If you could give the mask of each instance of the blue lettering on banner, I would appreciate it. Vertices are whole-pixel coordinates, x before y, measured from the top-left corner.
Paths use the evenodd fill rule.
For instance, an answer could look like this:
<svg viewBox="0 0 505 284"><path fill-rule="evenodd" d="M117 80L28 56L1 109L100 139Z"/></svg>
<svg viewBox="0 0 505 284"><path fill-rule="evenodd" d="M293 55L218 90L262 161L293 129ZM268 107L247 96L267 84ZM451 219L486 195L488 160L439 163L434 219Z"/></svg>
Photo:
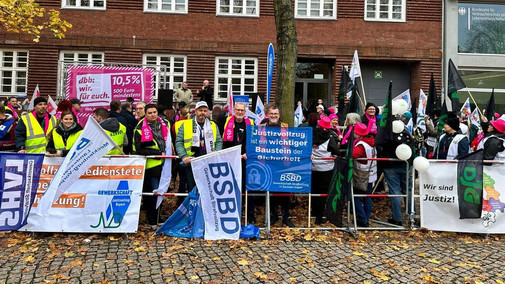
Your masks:
<svg viewBox="0 0 505 284"><path fill-rule="evenodd" d="M208 167L211 177L216 180L212 186L211 199L213 199L214 194L216 195L215 200L211 206L216 207L220 214L219 220L217 222L225 233L230 234L234 234L240 230L240 219L236 216L241 216L240 199L240 190L233 170L229 163L225 162L221 163L212 163L208 165ZM219 230L219 226L216 226L216 231ZM223 181L220 185L220 180Z"/></svg>
<svg viewBox="0 0 505 284"><path fill-rule="evenodd" d="M312 128L296 127L296 128L253 126L248 126L247 132L246 151L247 156L246 165L246 190L251 191L265 191L299 193L310 193L311 175L312 133Z"/></svg>
<svg viewBox="0 0 505 284"><path fill-rule="evenodd" d="M129 190L128 181L120 181L117 190L99 190L99 195L114 195L109 205L108 205L104 217L104 212L101 212L97 225L90 225L91 228L96 228L101 225L107 229L112 229L120 227L124 217L131 202L130 194L131 195L133 190Z"/></svg>
<svg viewBox="0 0 505 284"><path fill-rule="evenodd" d="M90 140L85 138L81 138L81 139L78 144L71 158L72 159L73 159L77 152L78 151L84 148L91 142Z"/></svg>
<svg viewBox="0 0 505 284"><path fill-rule="evenodd" d="M26 224L26 220L30 209L34 201L44 157L44 154L28 154L0 153L0 231L17 230Z"/></svg>

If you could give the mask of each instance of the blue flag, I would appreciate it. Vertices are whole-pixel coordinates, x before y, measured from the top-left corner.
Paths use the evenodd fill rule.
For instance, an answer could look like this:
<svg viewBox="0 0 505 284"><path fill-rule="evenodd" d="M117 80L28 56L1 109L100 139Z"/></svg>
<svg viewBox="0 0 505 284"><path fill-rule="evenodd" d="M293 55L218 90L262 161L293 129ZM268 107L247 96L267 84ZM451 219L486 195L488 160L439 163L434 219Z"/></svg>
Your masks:
<svg viewBox="0 0 505 284"><path fill-rule="evenodd" d="M0 231L4 231L17 230L26 224L27 218L35 198L41 172L44 154L28 154L6 153L0 153Z"/></svg>
<svg viewBox="0 0 505 284"><path fill-rule="evenodd" d="M196 185L184 201L162 226L156 231L156 234L163 233L169 236L177 237L196 238L202 238L204 234L204 222L202 209L200 203L200 193L199 195Z"/></svg>

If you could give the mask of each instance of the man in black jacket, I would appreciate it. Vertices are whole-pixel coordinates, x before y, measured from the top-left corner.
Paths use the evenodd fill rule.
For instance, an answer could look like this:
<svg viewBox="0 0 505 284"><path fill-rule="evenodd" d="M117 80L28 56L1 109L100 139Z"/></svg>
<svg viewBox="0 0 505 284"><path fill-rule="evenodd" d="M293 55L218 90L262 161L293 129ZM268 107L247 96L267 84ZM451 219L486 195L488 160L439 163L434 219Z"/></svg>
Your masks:
<svg viewBox="0 0 505 284"><path fill-rule="evenodd" d="M200 97L200 101L204 101L207 103L210 113L210 114L212 118L213 106L213 100L214 90L210 85L208 80L204 80L203 83L203 85L201 89L197 91L197 93Z"/></svg>

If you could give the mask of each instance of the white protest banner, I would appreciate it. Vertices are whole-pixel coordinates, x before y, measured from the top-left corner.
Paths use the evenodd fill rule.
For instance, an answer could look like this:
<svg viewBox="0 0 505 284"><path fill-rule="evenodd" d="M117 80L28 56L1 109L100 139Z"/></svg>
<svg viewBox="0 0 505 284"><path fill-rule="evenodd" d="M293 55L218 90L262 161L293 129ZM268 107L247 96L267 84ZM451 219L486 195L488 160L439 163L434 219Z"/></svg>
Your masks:
<svg viewBox="0 0 505 284"><path fill-rule="evenodd" d="M458 173L458 168L457 163L438 163L430 160L430 166L428 170L420 173L421 217L421 226L430 230L443 231L477 233L505 233L505 173L503 170L503 164L496 164L492 166L484 166L483 183L484 188L483 195L483 205L481 219L460 219L457 183L457 178L464 178L463 174Z"/></svg>
<svg viewBox="0 0 505 284"><path fill-rule="evenodd" d="M259 119L262 120L266 117L265 112L264 104L263 103L260 96L258 95L257 97L256 108L254 112ZM258 124L260 123L255 123Z"/></svg>
<svg viewBox="0 0 505 284"><path fill-rule="evenodd" d="M352 82L354 83L355 82L355 78L360 77L361 77L361 72L360 65L359 61L358 54L357 50L355 50L353 58L351 65L351 68L349 74L350 77Z"/></svg>
<svg viewBox="0 0 505 284"><path fill-rule="evenodd" d="M34 100L38 97L40 97L40 94L39 85L37 84L30 101L28 107L29 111L30 110L34 108Z"/></svg>
<svg viewBox="0 0 505 284"><path fill-rule="evenodd" d="M54 177L40 202L38 213L43 214L49 209L50 205L58 199L62 193L97 161L115 147L115 143L111 138L91 116L85 127L65 158L60 168Z"/></svg>
<svg viewBox="0 0 505 284"><path fill-rule="evenodd" d="M294 127L298 127L303 121L303 112L301 102L297 107L294 114L295 115L294 122Z"/></svg>
<svg viewBox="0 0 505 284"><path fill-rule="evenodd" d="M73 183L64 194L57 199L45 215L33 213L38 206L42 196L42 192L47 189L51 180L62 163L64 158L50 158L46 157L42 166L37 195L27 221L27 225L20 229L25 231L48 232L73 232L94 233L99 232L132 233L137 232L145 165L145 157L115 158L103 158L98 161Z"/></svg>
<svg viewBox="0 0 505 284"><path fill-rule="evenodd" d="M407 109L410 113L412 104L411 102L410 93L410 89L407 89L399 95L392 99L393 101L401 99L405 100L407 102L408 108L409 109Z"/></svg>
<svg viewBox="0 0 505 284"><path fill-rule="evenodd" d="M162 170L159 184L158 189L153 190L154 193L163 194L167 192L170 185L171 180L172 176L172 161L169 159L165 159ZM171 131L169 129L167 136L165 140L166 146L165 151L165 155L169 156L173 156L172 149ZM157 209L161 204L165 196L158 196L156 206Z"/></svg>
<svg viewBox="0 0 505 284"><path fill-rule="evenodd" d="M228 239L235 240L239 240L241 225L241 182L242 178L241 159L241 145L211 153L206 155L192 159L191 164L194 177L200 196L205 225L205 232L204 239L209 240Z"/></svg>

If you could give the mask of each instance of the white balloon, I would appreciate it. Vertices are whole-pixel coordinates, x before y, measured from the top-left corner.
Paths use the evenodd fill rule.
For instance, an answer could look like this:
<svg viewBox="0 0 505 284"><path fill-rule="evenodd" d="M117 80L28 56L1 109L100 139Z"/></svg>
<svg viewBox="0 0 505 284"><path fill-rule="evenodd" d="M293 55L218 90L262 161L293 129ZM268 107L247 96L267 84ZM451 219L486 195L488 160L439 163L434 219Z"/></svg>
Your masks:
<svg viewBox="0 0 505 284"><path fill-rule="evenodd" d="M404 130L405 126L405 125L402 121L398 120L394 120L392 123L393 132L396 133L400 133Z"/></svg>
<svg viewBox="0 0 505 284"><path fill-rule="evenodd" d="M424 172L424 171L428 170L428 169L430 165L429 161L425 157L419 156L420 157L416 157L413 162L414 168L420 172Z"/></svg>
<svg viewBox="0 0 505 284"><path fill-rule="evenodd" d="M400 108L398 115L399 114L403 114L408 111L408 106L409 108L408 102L403 99L399 99L397 100L396 100Z"/></svg>
<svg viewBox="0 0 505 284"><path fill-rule="evenodd" d="M393 115L397 115L400 114L401 109L400 109L401 107L397 101L398 100L394 100L393 102L392 100L392 113Z"/></svg>
<svg viewBox="0 0 505 284"><path fill-rule="evenodd" d="M402 160L407 160L412 156L412 152L411 148L407 145L406 144L402 144L398 146L395 151L397 157Z"/></svg>

